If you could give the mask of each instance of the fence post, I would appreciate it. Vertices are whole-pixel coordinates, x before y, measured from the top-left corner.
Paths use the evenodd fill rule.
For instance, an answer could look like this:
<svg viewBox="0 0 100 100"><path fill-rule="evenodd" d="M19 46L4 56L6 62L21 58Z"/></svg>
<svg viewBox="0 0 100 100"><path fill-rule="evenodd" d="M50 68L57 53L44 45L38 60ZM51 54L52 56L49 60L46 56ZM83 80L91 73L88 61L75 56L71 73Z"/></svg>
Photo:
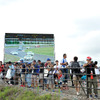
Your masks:
<svg viewBox="0 0 100 100"><path fill-rule="evenodd" d="M87 90L87 98L89 98L88 89L88 79L87 75L88 77L87 72L87 66L86 69L86 80L87 86L86 84L87 88L86 86Z"/></svg>
<svg viewBox="0 0 100 100"><path fill-rule="evenodd" d="M44 89L44 65L43 67L43 91Z"/></svg>

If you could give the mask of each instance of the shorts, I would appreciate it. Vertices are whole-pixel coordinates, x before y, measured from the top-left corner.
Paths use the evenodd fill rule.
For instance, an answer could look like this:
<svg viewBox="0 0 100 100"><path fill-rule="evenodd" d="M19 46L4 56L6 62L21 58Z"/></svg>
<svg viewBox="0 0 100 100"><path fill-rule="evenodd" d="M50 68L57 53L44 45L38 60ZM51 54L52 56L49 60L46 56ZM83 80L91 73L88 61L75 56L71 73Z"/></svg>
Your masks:
<svg viewBox="0 0 100 100"><path fill-rule="evenodd" d="M39 75L39 79L43 79L43 73L40 73Z"/></svg>
<svg viewBox="0 0 100 100"><path fill-rule="evenodd" d="M54 79L53 75L49 75L47 78L47 84L51 84L49 85L54 84Z"/></svg>
<svg viewBox="0 0 100 100"><path fill-rule="evenodd" d="M35 84L35 82L39 83L39 76L37 75L32 75L31 79L32 77L32 82L34 82Z"/></svg>
<svg viewBox="0 0 100 100"><path fill-rule="evenodd" d="M23 82L25 82L25 74L21 74L22 83Z"/></svg>
<svg viewBox="0 0 100 100"><path fill-rule="evenodd" d="M73 82L75 86L77 86L81 83L78 82L82 79L78 76L76 77L75 75L73 78Z"/></svg>

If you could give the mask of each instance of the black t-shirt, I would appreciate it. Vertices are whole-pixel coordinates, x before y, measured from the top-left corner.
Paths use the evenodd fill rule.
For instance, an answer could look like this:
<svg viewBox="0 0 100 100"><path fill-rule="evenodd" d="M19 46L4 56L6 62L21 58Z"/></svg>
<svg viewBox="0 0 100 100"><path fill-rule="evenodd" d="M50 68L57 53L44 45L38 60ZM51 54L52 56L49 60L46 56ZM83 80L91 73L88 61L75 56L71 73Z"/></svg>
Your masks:
<svg viewBox="0 0 100 100"><path fill-rule="evenodd" d="M87 74L90 74L91 72L92 71L94 75L92 76L95 77L96 77L95 70L95 66L92 64L89 65L85 67L86 71ZM92 75L88 75L86 76L90 77Z"/></svg>
<svg viewBox="0 0 100 100"><path fill-rule="evenodd" d="M38 66L40 66L40 74L41 73L45 72L43 71L45 70L41 68L42 66L44 68L44 63L42 63Z"/></svg>
<svg viewBox="0 0 100 100"><path fill-rule="evenodd" d="M22 65L22 74L25 74L25 65Z"/></svg>
<svg viewBox="0 0 100 100"><path fill-rule="evenodd" d="M31 74L32 72L31 66L30 66L26 68L26 72L27 74Z"/></svg>

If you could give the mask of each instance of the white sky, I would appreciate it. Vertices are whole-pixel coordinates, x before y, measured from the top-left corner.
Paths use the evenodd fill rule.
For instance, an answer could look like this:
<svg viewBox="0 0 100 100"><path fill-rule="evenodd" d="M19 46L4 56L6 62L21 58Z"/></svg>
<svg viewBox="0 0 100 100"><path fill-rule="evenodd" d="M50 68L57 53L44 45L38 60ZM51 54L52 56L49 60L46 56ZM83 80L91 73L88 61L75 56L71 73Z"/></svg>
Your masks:
<svg viewBox="0 0 100 100"><path fill-rule="evenodd" d="M63 53L66 53L68 56L68 61L72 60L74 56L78 56L80 61L81 60L85 60L87 56L90 56L94 59L92 60L96 60L100 61L99 59L100 53L100 49L99 45L100 41L99 36L100 38L100 27L99 29L100 23L100 4L99 0L0 0L0 47L1 47L0 52L0 60L3 60L4 50L4 35L6 32L19 33L53 33L55 36L55 49L56 59L61 60L62 58Z"/></svg>

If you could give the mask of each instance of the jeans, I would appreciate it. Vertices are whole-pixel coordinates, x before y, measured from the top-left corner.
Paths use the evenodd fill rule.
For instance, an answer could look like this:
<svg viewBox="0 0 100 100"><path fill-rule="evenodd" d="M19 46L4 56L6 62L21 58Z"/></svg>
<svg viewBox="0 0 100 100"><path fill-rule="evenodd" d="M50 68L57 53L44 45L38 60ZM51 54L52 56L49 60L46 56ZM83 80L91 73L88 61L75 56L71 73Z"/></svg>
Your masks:
<svg viewBox="0 0 100 100"><path fill-rule="evenodd" d="M26 77L26 81L28 86L31 87L31 75L33 74L27 74Z"/></svg>
<svg viewBox="0 0 100 100"><path fill-rule="evenodd" d="M67 68L62 70L64 77L64 81L62 82L66 83L68 80L67 81L68 77L68 69Z"/></svg>

